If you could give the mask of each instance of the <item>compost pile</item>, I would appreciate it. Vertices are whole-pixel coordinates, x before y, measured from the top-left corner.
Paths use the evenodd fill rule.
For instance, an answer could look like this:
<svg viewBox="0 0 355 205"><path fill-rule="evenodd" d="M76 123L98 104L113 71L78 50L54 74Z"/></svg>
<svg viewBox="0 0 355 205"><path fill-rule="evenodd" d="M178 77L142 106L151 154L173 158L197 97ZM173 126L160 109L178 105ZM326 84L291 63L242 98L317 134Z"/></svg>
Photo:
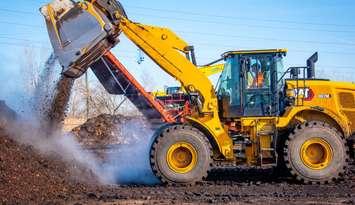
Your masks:
<svg viewBox="0 0 355 205"><path fill-rule="evenodd" d="M76 137L80 144L81 144L85 147L101 147L109 145L128 144L133 141L137 140L141 136L124 136L124 125L130 121L135 120L142 122L140 125L142 129L147 128L149 126L146 121L141 116L137 116L129 117L121 115L116 115L102 114L98 116L88 120L83 124L73 129L72 132Z"/></svg>
<svg viewBox="0 0 355 205"><path fill-rule="evenodd" d="M12 124L17 117L15 112L12 110L2 101L0 104L0 117L1 121L0 130L0 204L7 203L11 204L15 203L26 204L30 202L41 202L57 200L65 201L75 194L84 192L90 186L87 179L85 185L81 182L83 175L81 168L74 164L64 163L62 159L55 155L42 156L34 147L22 144L7 135L5 130ZM74 170L80 171L80 178L75 179ZM92 177L87 177L93 179L91 183L96 183Z"/></svg>
<svg viewBox="0 0 355 205"><path fill-rule="evenodd" d="M67 200L76 194L83 193L90 185L81 183L80 180L75 180L72 175L72 170L78 168L73 164L71 165L63 162L60 158L44 156L40 155L33 147L19 144L17 142L5 135L3 130L0 130L0 204L7 203L13 204L14 203L27 204L30 202L40 202L60 200L62 202Z"/></svg>

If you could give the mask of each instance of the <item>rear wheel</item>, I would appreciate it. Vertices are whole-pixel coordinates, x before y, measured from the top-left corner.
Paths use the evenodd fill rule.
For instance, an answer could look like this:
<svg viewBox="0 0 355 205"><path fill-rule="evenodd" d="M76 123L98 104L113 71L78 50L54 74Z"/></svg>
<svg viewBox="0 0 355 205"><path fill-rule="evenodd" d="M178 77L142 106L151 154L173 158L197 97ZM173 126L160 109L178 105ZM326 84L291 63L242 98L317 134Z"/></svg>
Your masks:
<svg viewBox="0 0 355 205"><path fill-rule="evenodd" d="M344 139L340 133L335 128L331 128L328 124L316 121L308 122L295 128L294 132L290 134L285 144L284 155L284 161L290 173L297 178L297 179L306 183L328 183L341 177L345 173L349 155L348 148Z"/></svg>
<svg viewBox="0 0 355 205"><path fill-rule="evenodd" d="M211 154L212 156L211 146L206 136L194 127L186 125L173 125L162 129L151 146L150 160L152 169L154 173L163 183L176 184L192 184L205 178L211 166L212 160Z"/></svg>

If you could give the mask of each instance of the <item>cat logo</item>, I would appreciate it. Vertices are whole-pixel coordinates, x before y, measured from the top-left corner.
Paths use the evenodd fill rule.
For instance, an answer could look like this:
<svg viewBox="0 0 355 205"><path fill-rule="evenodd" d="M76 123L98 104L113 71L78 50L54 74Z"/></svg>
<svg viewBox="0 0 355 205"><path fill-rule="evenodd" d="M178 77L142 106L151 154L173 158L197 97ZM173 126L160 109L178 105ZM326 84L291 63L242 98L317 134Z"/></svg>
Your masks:
<svg viewBox="0 0 355 205"><path fill-rule="evenodd" d="M297 88L293 90L294 94L295 97L298 98L303 98L304 101L311 101L313 99L315 95L312 89L308 88L298 88L297 90Z"/></svg>

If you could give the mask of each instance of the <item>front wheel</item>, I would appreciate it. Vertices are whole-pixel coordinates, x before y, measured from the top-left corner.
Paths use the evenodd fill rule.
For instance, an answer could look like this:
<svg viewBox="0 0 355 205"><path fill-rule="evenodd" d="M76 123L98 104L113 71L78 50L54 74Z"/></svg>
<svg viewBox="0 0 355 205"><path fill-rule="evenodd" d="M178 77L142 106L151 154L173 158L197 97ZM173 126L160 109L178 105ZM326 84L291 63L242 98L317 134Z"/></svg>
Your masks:
<svg viewBox="0 0 355 205"><path fill-rule="evenodd" d="M327 183L340 178L345 173L348 161L349 154L345 139L342 136L335 128L331 128L328 124L317 121L311 121L313 122L308 122L295 128L294 132L290 134L288 139L286 140L284 152L284 161L291 174L297 179L306 183Z"/></svg>
<svg viewBox="0 0 355 205"><path fill-rule="evenodd" d="M163 183L174 184L192 184L205 178L211 166L212 160L212 153L211 146L206 136L194 127L187 125L172 125L160 130L151 148L150 157L151 166L154 173Z"/></svg>

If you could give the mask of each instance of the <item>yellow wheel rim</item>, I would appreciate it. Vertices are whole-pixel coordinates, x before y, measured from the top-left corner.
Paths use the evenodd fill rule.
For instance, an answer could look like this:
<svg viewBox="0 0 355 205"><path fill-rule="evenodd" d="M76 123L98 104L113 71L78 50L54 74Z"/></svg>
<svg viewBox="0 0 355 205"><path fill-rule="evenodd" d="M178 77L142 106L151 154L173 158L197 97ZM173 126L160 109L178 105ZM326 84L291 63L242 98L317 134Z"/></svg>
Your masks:
<svg viewBox="0 0 355 205"><path fill-rule="evenodd" d="M305 165L309 168L315 170L319 170L324 169L329 166L332 160L333 156L333 152L331 147L328 142L320 138L313 138L304 142L301 148L301 159L304 164Z"/></svg>
<svg viewBox="0 0 355 205"><path fill-rule="evenodd" d="M197 152L195 148L189 143L183 142L179 142L174 144L168 149L167 156L167 162L170 169L177 173L182 174L187 173L194 169L196 165L197 161Z"/></svg>

